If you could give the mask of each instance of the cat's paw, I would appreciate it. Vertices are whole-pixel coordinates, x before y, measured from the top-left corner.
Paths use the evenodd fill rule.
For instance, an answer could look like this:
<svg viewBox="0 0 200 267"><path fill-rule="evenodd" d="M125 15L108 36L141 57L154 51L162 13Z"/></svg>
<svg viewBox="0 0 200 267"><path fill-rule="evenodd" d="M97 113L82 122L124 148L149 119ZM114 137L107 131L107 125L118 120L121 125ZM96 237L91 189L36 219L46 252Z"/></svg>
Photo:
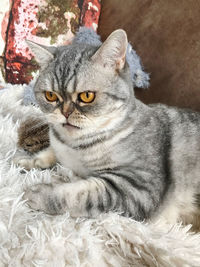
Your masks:
<svg viewBox="0 0 200 267"><path fill-rule="evenodd" d="M24 195L23 198L28 201L27 202L30 208L40 211L44 211L45 213L53 215L62 214L66 211L66 201L64 197L62 198L59 194L59 192L57 192L56 187L51 184L39 184L33 186L27 190L26 190Z"/></svg>
<svg viewBox="0 0 200 267"><path fill-rule="evenodd" d="M17 157L13 159L13 162L14 164L26 169L26 170L30 170L30 169L34 168L34 159L30 158Z"/></svg>
<svg viewBox="0 0 200 267"><path fill-rule="evenodd" d="M29 170L33 168L42 169L46 169L50 167L51 167L51 165L47 159L40 157L31 158L25 157L18 157L13 159L13 163L21 167L27 169L25 170Z"/></svg>
<svg viewBox="0 0 200 267"><path fill-rule="evenodd" d="M49 160L41 157L36 157L34 160L33 166L34 164L34 168L42 169L46 169L51 167L53 165L48 161Z"/></svg>

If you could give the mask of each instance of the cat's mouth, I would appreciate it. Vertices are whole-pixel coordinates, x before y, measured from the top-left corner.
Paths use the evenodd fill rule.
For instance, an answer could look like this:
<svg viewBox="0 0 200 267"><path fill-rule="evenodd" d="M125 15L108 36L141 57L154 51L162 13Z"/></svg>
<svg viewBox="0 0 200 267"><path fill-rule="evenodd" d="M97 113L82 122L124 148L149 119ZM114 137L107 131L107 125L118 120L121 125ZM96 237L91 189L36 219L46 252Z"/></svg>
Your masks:
<svg viewBox="0 0 200 267"><path fill-rule="evenodd" d="M70 128L80 129L80 127L73 125L68 122L63 124L62 123L63 127Z"/></svg>

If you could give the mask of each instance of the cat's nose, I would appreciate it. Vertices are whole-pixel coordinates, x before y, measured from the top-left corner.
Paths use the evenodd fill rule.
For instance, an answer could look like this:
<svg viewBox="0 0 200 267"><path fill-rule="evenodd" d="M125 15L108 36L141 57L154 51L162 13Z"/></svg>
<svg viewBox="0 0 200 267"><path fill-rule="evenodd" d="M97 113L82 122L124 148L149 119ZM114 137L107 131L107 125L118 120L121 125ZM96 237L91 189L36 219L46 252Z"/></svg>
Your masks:
<svg viewBox="0 0 200 267"><path fill-rule="evenodd" d="M72 111L68 111L63 114L68 120L69 115L73 112Z"/></svg>
<svg viewBox="0 0 200 267"><path fill-rule="evenodd" d="M73 111L74 109L74 104L72 103L64 103L62 112L64 116L68 119L68 118Z"/></svg>

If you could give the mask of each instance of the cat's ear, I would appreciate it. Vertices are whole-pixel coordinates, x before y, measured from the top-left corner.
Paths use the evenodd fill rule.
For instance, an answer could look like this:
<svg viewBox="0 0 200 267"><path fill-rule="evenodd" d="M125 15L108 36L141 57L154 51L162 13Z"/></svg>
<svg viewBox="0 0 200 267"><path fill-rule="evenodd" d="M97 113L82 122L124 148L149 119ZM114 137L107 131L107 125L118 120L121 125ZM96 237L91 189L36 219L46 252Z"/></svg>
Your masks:
<svg viewBox="0 0 200 267"><path fill-rule="evenodd" d="M56 47L47 47L43 45L41 45L29 40L26 40L26 42L34 55L37 62L38 62L41 67L45 67L49 62L53 60L55 51L56 51Z"/></svg>
<svg viewBox="0 0 200 267"><path fill-rule="evenodd" d="M118 29L111 33L107 39L106 40L92 57L92 60L101 64L105 67L112 68L112 69L119 70L123 68L125 63L126 53L128 43L127 36L125 31L121 29Z"/></svg>

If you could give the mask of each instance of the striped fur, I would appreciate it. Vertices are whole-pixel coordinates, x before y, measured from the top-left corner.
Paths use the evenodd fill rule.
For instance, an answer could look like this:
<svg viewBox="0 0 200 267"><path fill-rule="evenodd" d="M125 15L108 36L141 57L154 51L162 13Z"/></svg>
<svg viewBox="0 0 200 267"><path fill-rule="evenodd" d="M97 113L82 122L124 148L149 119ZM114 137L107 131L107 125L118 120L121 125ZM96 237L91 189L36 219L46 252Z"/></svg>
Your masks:
<svg viewBox="0 0 200 267"><path fill-rule="evenodd" d="M135 99L128 65L125 61L127 39L124 31L118 30L111 34L101 47L94 47L74 43L68 46L55 49L53 59L47 55L39 77L35 86L35 93L37 100L49 123L51 148L48 155L52 159L52 153L56 155L57 161L74 172L79 179L66 184L38 185L27 191L25 197L29 199L31 207L52 214L59 214L69 210L72 216L94 216L102 212L115 211L119 212L126 216L130 216L137 220L156 218L159 214L170 219L177 220L180 216L192 214L198 210L198 206L195 201L195 195L199 200L200 146L200 117L199 113L167 107L160 105L148 106ZM78 94L85 91L93 91L96 95L95 101L90 104L83 104L78 101ZM51 103L46 100L44 94L45 89L58 93L59 99L58 103ZM40 46L32 44L32 48L40 60ZM68 118L64 117L63 110L70 106L72 110ZM185 189L188 193L187 204L184 195ZM40 153L37 157L37 161L42 158ZM67 126L66 121L74 126ZM172 199L178 200L175 204ZM183 210L184 205L188 207Z"/></svg>

